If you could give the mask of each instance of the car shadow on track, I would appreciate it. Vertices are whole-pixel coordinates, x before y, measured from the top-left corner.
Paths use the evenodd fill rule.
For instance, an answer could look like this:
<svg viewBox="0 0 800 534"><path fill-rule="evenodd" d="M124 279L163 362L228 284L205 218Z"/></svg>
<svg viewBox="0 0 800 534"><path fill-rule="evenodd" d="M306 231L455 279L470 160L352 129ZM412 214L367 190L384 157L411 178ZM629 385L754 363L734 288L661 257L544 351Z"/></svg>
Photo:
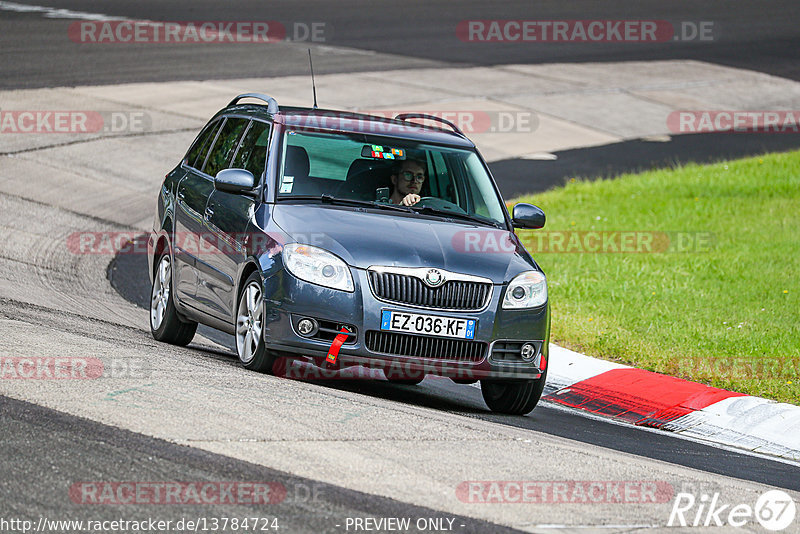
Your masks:
<svg viewBox="0 0 800 534"><path fill-rule="evenodd" d="M381 373L373 371L361 367L354 371L352 366L344 372L333 372L326 370L316 373L291 372L279 371L278 376L287 380L293 380L337 390L444 411L469 415L485 415L490 413L484 403L479 389L468 385L455 384L449 379L431 375L427 376L424 381L417 385L404 385L392 383L381 377ZM239 365L234 349L230 347L230 352L211 348L204 345L191 344L190 348L228 360L234 365ZM231 347L234 337L210 329L206 330L201 328L198 332L220 345ZM353 376L362 376L366 378L349 378ZM309 364L305 364L307 369L313 367ZM313 375L317 378L303 378Z"/></svg>

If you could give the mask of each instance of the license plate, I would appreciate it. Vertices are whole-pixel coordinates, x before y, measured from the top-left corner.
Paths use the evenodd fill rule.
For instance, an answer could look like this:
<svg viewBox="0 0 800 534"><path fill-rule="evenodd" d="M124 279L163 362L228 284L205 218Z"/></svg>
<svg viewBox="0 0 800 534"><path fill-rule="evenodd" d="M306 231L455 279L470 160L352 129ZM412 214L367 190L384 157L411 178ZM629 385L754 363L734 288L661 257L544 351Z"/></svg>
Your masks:
<svg viewBox="0 0 800 534"><path fill-rule="evenodd" d="M474 339L477 323L476 319L466 319L386 310L382 310L381 325L381 330L394 331L464 339Z"/></svg>

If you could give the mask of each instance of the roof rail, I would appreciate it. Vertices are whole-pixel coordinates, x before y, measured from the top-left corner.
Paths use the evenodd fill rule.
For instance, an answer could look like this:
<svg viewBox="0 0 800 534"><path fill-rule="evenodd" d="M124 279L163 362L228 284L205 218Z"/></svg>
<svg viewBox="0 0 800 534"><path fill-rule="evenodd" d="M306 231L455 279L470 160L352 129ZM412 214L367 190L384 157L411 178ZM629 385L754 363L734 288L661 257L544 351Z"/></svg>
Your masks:
<svg viewBox="0 0 800 534"><path fill-rule="evenodd" d="M268 104L268 112L273 114L277 113L279 109L277 101L272 97L264 94L256 93L246 93L244 94L240 94L229 103L228 106L231 106L237 103L241 100L245 98L252 98L262 100Z"/></svg>
<svg viewBox="0 0 800 534"><path fill-rule="evenodd" d="M404 113L396 115L395 120L405 121L410 118L419 118L431 120L442 123L452 128L454 132L462 136L462 137L466 137L464 133L453 123L443 118L432 115L421 113Z"/></svg>

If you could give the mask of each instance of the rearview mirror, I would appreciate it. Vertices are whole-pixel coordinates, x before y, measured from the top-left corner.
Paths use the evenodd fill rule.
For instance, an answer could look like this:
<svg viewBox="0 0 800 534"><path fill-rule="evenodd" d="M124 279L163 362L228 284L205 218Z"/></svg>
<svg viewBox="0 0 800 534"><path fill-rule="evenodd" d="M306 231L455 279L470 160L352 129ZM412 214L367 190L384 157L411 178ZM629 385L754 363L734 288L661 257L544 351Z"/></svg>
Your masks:
<svg viewBox="0 0 800 534"><path fill-rule="evenodd" d="M512 216L512 222L514 226L518 228L537 229L544 227L546 220L545 214L539 207L525 203L521 203L514 206Z"/></svg>
<svg viewBox="0 0 800 534"><path fill-rule="evenodd" d="M255 184L255 180L253 174L245 169L230 168L219 171L214 180L214 188L220 191L232 193L240 193L251 192Z"/></svg>

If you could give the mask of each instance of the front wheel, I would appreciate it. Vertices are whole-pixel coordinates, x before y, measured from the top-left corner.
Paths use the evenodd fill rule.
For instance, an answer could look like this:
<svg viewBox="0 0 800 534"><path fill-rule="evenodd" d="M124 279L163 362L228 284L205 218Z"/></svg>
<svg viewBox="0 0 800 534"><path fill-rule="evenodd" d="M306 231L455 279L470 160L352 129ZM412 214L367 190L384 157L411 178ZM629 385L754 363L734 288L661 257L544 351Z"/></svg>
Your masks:
<svg viewBox="0 0 800 534"><path fill-rule="evenodd" d="M481 389L484 400L489 408L494 412L515 415L524 415L529 413L534 409L541 397L545 383L546 376L544 372L540 379L519 381L501 381L481 380Z"/></svg>
<svg viewBox="0 0 800 534"><path fill-rule="evenodd" d="M254 272L246 281L240 295L237 310L236 332L235 336L237 352L240 363L247 369L259 372L272 373L276 357L273 353L266 349L263 337L264 321L264 304L261 278L258 272Z"/></svg>
<svg viewBox="0 0 800 534"><path fill-rule="evenodd" d="M151 333L156 340L167 343L183 346L187 345L193 338L198 325L196 322L188 322L181 319L176 310L171 289L172 283L172 265L168 250L158 258L157 266L153 279L151 294L150 321Z"/></svg>

